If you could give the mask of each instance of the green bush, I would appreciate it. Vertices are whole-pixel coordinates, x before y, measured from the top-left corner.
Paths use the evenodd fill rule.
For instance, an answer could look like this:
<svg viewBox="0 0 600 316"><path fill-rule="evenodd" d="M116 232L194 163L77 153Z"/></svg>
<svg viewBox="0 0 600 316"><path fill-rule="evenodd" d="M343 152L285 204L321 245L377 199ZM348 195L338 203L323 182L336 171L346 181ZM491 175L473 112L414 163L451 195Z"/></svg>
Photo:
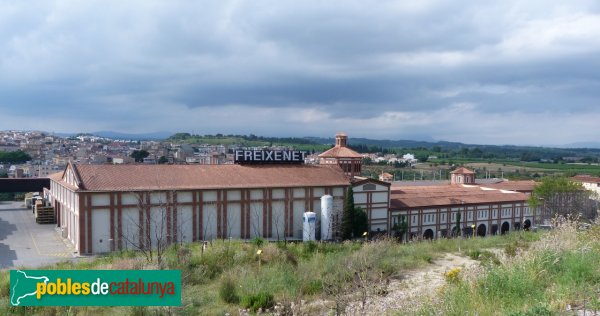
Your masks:
<svg viewBox="0 0 600 316"><path fill-rule="evenodd" d="M468 256L472 259L474 260L478 260L480 258L481 254L482 253L478 250L472 250L468 252Z"/></svg>
<svg viewBox="0 0 600 316"><path fill-rule="evenodd" d="M258 247L262 246L265 242L264 238L256 237L252 239L251 243Z"/></svg>
<svg viewBox="0 0 600 316"><path fill-rule="evenodd" d="M225 302L231 304L237 304L239 301L239 297L237 293L236 285L233 280L230 279L230 278L226 278L222 280L219 290L219 297Z"/></svg>
<svg viewBox="0 0 600 316"><path fill-rule="evenodd" d="M257 294L244 296L242 299L242 307L249 309L255 313L259 308L266 309L273 307L275 303L273 295L269 293L265 292L261 292Z"/></svg>
<svg viewBox="0 0 600 316"><path fill-rule="evenodd" d="M432 256L428 254L425 254L421 256L422 260L430 264L433 263L433 258Z"/></svg>

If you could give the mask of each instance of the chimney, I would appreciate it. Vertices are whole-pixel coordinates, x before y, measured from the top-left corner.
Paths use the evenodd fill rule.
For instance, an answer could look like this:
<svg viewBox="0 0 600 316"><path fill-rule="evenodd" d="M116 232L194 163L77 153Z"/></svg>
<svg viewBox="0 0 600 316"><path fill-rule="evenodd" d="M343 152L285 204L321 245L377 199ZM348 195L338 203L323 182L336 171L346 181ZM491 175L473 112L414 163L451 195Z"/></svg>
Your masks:
<svg viewBox="0 0 600 316"><path fill-rule="evenodd" d="M347 138L348 138L346 134L342 133L338 133L337 135L336 133L336 147L346 147L347 145Z"/></svg>

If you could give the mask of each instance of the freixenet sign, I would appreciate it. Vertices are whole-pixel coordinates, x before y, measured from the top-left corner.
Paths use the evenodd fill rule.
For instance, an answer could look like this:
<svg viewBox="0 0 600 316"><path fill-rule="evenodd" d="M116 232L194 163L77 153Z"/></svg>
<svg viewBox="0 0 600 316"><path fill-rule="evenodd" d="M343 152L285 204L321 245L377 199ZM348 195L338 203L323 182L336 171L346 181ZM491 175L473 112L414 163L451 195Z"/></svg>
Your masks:
<svg viewBox="0 0 600 316"><path fill-rule="evenodd" d="M303 163L308 153L301 151L291 151L269 150L235 150L235 163L242 164L299 164Z"/></svg>
<svg viewBox="0 0 600 316"><path fill-rule="evenodd" d="M10 303L14 306L177 306L181 305L181 272L177 270L10 270Z"/></svg>

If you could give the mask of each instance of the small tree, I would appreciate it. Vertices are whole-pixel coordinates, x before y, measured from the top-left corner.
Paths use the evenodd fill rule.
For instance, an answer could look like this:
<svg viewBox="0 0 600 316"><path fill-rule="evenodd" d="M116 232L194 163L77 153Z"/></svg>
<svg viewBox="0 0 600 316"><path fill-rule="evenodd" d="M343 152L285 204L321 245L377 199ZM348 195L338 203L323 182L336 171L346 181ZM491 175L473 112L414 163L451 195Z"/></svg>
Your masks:
<svg viewBox="0 0 600 316"><path fill-rule="evenodd" d="M406 220L406 216L404 215L398 215L398 219L397 221L392 228L394 232L394 237L399 238L400 243L404 240L404 236L407 230L408 226Z"/></svg>
<svg viewBox="0 0 600 316"><path fill-rule="evenodd" d="M456 214L456 225L453 230L454 230L455 237L456 236L460 236L461 234L461 229L460 225L461 219L461 214L462 213L458 212Z"/></svg>
<svg viewBox="0 0 600 316"><path fill-rule="evenodd" d="M149 156L149 152L145 150L134 150L129 157L134 158L135 162L143 162L143 159Z"/></svg>
<svg viewBox="0 0 600 316"><path fill-rule="evenodd" d="M168 162L168 160L165 156L161 156L158 161L158 164L164 164Z"/></svg>
<svg viewBox="0 0 600 316"><path fill-rule="evenodd" d="M164 255L170 245L183 241L183 223L192 220L189 218L184 218L178 209L178 203L175 203L172 198L176 191L144 191L142 192L130 192L137 198L137 206L138 216L132 217L126 216L127 220L124 226L124 231L116 237L125 242L125 247L131 247L144 255L148 262L153 262L156 260L159 270L164 268ZM152 196L155 196L156 200L152 202ZM177 213L177 219L173 218L175 213ZM172 233L176 228L177 234Z"/></svg>
<svg viewBox="0 0 600 316"><path fill-rule="evenodd" d="M355 208L353 194L353 190L351 186L347 189L347 194L343 209L341 231L342 236L341 236L343 240L348 240L353 238L354 226L354 220Z"/></svg>
<svg viewBox="0 0 600 316"><path fill-rule="evenodd" d="M549 219L559 215L565 216L570 215L580 215L585 218L593 221L597 215L598 203L595 194L591 191L585 189L582 184L565 177L546 177L539 183L535 187L528 201L530 207L535 208L542 206L542 218Z"/></svg>

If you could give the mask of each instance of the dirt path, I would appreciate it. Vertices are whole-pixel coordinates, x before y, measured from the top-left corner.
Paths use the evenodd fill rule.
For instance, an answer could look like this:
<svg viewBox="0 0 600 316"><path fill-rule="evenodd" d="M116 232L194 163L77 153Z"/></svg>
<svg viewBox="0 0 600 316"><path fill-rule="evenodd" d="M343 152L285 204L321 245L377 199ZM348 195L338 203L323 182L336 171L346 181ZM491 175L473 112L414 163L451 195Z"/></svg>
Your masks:
<svg viewBox="0 0 600 316"><path fill-rule="evenodd" d="M405 314L411 314L419 309L422 305L427 303L434 299L438 289L445 283L444 273L456 267L467 268L475 265L478 262L467 257L459 256L455 254L447 254L443 257L436 260L430 265L422 269L411 271L404 275L403 279L397 280L392 280L389 285L387 296L374 297L369 300L365 309L366 315ZM358 303L351 303L347 311L349 315L360 314L360 308Z"/></svg>

